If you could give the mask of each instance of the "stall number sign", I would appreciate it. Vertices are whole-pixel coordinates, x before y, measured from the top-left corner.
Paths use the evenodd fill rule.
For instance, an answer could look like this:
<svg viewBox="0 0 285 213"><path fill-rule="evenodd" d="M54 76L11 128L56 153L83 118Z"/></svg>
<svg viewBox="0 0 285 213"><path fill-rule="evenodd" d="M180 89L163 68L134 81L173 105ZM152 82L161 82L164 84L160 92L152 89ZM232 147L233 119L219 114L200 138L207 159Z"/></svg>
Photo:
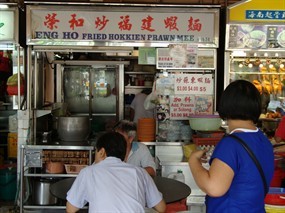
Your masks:
<svg viewBox="0 0 285 213"><path fill-rule="evenodd" d="M176 94L180 94L191 95L189 94L197 95L201 94L202 95L213 95L214 91L214 80L212 74L177 74L175 76L174 93Z"/></svg>

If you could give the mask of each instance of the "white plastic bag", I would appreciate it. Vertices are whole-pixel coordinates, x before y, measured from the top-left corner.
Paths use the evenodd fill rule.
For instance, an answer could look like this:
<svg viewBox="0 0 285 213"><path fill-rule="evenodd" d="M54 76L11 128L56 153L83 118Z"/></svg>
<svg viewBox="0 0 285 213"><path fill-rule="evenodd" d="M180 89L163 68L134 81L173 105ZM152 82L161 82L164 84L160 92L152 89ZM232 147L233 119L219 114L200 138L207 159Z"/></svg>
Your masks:
<svg viewBox="0 0 285 213"><path fill-rule="evenodd" d="M152 91L146 98L144 102L144 108L147 110L154 109L156 105L155 102L157 98L156 91L156 81L154 81L152 89Z"/></svg>

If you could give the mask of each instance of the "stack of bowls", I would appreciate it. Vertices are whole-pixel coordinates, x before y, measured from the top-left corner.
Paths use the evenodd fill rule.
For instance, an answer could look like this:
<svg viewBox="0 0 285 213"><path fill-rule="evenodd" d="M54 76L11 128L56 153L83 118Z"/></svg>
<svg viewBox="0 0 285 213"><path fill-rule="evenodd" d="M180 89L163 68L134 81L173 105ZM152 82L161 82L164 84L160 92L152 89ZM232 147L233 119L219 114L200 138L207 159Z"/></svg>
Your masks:
<svg viewBox="0 0 285 213"><path fill-rule="evenodd" d="M138 123L137 130L138 140L142 142L150 142L155 140L155 119L151 118L140 118L142 119L138 119Z"/></svg>

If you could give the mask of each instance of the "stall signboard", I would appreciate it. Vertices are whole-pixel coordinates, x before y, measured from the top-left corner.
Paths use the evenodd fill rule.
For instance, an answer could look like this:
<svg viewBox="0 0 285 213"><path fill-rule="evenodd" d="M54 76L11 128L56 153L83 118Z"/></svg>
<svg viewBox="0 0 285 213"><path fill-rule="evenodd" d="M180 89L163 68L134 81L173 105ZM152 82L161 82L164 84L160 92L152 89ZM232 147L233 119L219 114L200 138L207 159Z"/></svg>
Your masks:
<svg viewBox="0 0 285 213"><path fill-rule="evenodd" d="M15 37L17 35L16 32L17 32L15 26L16 28L17 19L16 14L17 16L16 10L8 9L6 10L1 10L0 15L0 42L13 42L13 44L16 40Z"/></svg>
<svg viewBox="0 0 285 213"><path fill-rule="evenodd" d="M228 8L228 22L253 23L258 23L256 22L263 23L269 23L284 24L285 18L285 1L283 0L246 0L239 2L229 7Z"/></svg>
<svg viewBox="0 0 285 213"><path fill-rule="evenodd" d="M158 7L154 9L142 7L109 7L91 6L87 8L78 7L74 8L68 6L62 7L54 5L53 7L47 7L28 6L28 12L29 16L27 22L27 40L28 44L41 45L60 45L75 42L82 45L90 44L90 42L114 42L118 43L123 42L136 42L136 46L142 46L146 43L161 43L161 44L182 42L189 43L199 43L199 45L218 47L218 33L219 11L217 8L198 9L196 8L167 8Z"/></svg>

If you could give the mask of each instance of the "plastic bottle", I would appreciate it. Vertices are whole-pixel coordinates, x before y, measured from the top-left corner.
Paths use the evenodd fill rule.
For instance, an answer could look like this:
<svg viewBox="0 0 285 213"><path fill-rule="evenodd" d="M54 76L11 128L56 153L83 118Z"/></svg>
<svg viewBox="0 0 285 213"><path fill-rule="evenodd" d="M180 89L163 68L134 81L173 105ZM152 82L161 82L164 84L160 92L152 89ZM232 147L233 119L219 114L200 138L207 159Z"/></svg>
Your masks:
<svg viewBox="0 0 285 213"><path fill-rule="evenodd" d="M177 172L170 173L168 176L168 178L172 178L173 179L184 183L185 181L185 177L182 171L183 170L178 169L180 170L177 170Z"/></svg>

